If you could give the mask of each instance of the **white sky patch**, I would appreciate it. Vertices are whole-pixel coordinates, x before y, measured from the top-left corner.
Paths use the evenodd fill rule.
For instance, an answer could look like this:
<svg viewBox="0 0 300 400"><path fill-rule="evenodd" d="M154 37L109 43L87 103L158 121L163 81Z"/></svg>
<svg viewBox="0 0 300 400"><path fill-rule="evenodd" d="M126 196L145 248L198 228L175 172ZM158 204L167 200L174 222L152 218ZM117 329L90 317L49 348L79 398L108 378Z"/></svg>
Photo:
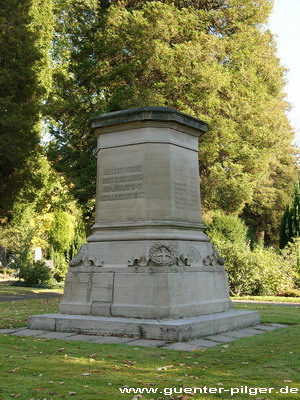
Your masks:
<svg viewBox="0 0 300 400"><path fill-rule="evenodd" d="M281 60L281 64L289 70L286 77L287 81L285 91L287 94L287 98L292 108L288 115L290 121L296 132L295 142L299 147L300 143L300 48L299 44L300 40L300 0L275 0L273 12L271 16L269 25L270 29L276 36L278 48L278 55Z"/></svg>

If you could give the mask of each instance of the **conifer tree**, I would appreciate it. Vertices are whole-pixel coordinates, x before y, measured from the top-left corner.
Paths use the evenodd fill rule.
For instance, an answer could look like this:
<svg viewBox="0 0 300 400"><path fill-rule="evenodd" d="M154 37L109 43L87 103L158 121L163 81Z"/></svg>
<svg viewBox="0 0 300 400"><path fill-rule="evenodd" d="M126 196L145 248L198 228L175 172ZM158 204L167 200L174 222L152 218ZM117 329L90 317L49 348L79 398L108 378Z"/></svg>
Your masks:
<svg viewBox="0 0 300 400"><path fill-rule="evenodd" d="M103 1L87 0L79 2L68 0L68 10L62 5L57 23L56 59L54 89L48 112L52 116L54 140L49 150L57 168L64 171L74 183L77 197L86 205L94 195L92 191L95 168L87 158L92 154L94 140L89 134L89 118L105 112L141 106L168 106L204 120L210 124L210 131L201 138L199 156L204 211L222 210L230 214L243 214L259 235L264 236L266 232L270 240L276 240L274 233L279 224L278 217L285 207L295 176L295 165L292 146L293 132L285 114L288 106L284 97L284 70L276 55L276 44L272 35L264 26L272 9L272 0L211 0L145 1L133 0ZM65 50L65 57L61 54L62 43Z"/></svg>
<svg viewBox="0 0 300 400"><path fill-rule="evenodd" d="M52 0L3 0L0 9L0 45L1 49L0 62L0 84L1 88L0 103L0 176L1 183L0 196L0 222L5 223L10 217L15 199L26 182L32 180L32 159L38 151L41 131L41 114L42 106L50 89L51 84L50 61L50 48L53 30L52 5Z"/></svg>
<svg viewBox="0 0 300 400"><path fill-rule="evenodd" d="M300 182L299 180L295 186L292 202L287 206L282 219L280 233L280 247L283 248L290 242L293 242L295 239L300 237Z"/></svg>

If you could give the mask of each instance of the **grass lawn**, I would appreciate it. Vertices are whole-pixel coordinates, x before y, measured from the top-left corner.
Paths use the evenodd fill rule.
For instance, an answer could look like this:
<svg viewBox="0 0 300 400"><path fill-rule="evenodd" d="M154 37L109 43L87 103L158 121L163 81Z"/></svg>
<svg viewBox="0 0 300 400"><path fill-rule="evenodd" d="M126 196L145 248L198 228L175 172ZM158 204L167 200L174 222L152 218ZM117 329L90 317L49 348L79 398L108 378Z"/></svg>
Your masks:
<svg viewBox="0 0 300 400"><path fill-rule="evenodd" d="M27 317L31 315L45 313L54 313L58 312L58 305L61 299L57 298L52 298L50 299L22 300L6 302L0 302L0 329L18 327L22 327L27 325Z"/></svg>
<svg viewBox="0 0 300 400"><path fill-rule="evenodd" d="M27 287L11 286L9 283L5 282L6 283L0 281L0 296L11 295L35 294L46 293L50 293L48 292L55 293L63 293L63 289L47 289L35 288Z"/></svg>
<svg viewBox="0 0 300 400"><path fill-rule="evenodd" d="M14 336L0 335L0 372L1 376L0 399L7 400L14 398L21 400L54 400L58 399L99 400L160 399L167 400L171 399L192 400L228 399L245 400L300 399L300 385L299 381L300 365L299 343L300 337L300 307L290 307L266 305L240 304L235 307L241 309L255 309L261 311L263 322L275 322L291 324L290 327L243 339L203 351L184 352L161 349L142 348L123 345L105 345L30 338L18 338ZM58 298L49 300L35 300L0 303L1 309L1 326L20 326L26 315L57 311ZM236 394L231 396L229 392L218 394L197 394L193 396L179 394L182 388L204 387L229 389L242 387L255 388L264 388L275 387L273 394ZM118 388L125 386L137 388L158 389L157 393L147 394L143 393L142 397L134 397L134 394L121 394ZM274 393L281 388L298 388L299 394ZM170 390L164 388L176 388L177 393L172 395Z"/></svg>
<svg viewBox="0 0 300 400"><path fill-rule="evenodd" d="M300 303L300 297L293 297L275 296L242 296L238 297L231 297L232 300L247 300L265 302L287 302Z"/></svg>

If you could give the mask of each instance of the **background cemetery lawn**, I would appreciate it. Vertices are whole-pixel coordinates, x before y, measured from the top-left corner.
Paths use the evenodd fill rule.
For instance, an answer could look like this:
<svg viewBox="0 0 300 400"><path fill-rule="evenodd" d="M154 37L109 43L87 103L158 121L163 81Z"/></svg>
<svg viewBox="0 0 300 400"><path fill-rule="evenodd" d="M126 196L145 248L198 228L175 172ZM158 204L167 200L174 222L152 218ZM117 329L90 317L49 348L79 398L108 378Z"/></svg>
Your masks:
<svg viewBox="0 0 300 400"><path fill-rule="evenodd" d="M290 327L243 339L203 351L184 352L161 349L142 348L123 345L105 345L31 338L19 338L15 336L0 335L0 372L1 376L0 399L7 400L13 398L27 400L72 398L80 400L128 400L134 398L133 394L121 394L118 388L127 385L131 387L163 388L200 387L204 386L215 387L223 386L227 388L243 386L254 387L274 387L278 389L286 386L299 388L299 356L300 318L299 307L267 305L239 304L234 308L258 310L262 313L262 322L274 322L290 324ZM1 321L0 328L25 325L27 314L56 312L59 299L6 302L0 303ZM210 400L214 398L240 400L261 398L270 399L297 399L299 395L283 394L251 396L242 394L231 397L227 394L213 395L196 395L185 399ZM142 399L160 399L169 400L173 397L160 394L144 394ZM176 394L173 398L179 399L180 394Z"/></svg>
<svg viewBox="0 0 300 400"><path fill-rule="evenodd" d="M63 293L63 289L59 288L60 289L46 289L27 287L23 287L7 285L0 284L0 296L11 295L35 294L50 293L58 293L62 294Z"/></svg>
<svg viewBox="0 0 300 400"><path fill-rule="evenodd" d="M290 303L288 302L295 303L300 303L300 297L293 297L275 296L239 296L235 297L231 297L232 300L238 300L236 301L243 300L249 300L257 302L279 302Z"/></svg>

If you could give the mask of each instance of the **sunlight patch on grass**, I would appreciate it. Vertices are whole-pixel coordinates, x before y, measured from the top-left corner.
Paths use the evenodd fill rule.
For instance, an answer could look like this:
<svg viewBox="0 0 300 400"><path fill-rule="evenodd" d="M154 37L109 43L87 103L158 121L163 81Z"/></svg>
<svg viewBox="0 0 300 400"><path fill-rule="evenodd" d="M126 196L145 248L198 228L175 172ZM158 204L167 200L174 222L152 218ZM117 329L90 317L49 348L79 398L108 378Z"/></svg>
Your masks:
<svg viewBox="0 0 300 400"><path fill-rule="evenodd" d="M234 296L236 297L231 297L232 300L237 300L235 301L244 300L248 300L262 302L295 302L300 304L300 297L293 297L273 296Z"/></svg>

